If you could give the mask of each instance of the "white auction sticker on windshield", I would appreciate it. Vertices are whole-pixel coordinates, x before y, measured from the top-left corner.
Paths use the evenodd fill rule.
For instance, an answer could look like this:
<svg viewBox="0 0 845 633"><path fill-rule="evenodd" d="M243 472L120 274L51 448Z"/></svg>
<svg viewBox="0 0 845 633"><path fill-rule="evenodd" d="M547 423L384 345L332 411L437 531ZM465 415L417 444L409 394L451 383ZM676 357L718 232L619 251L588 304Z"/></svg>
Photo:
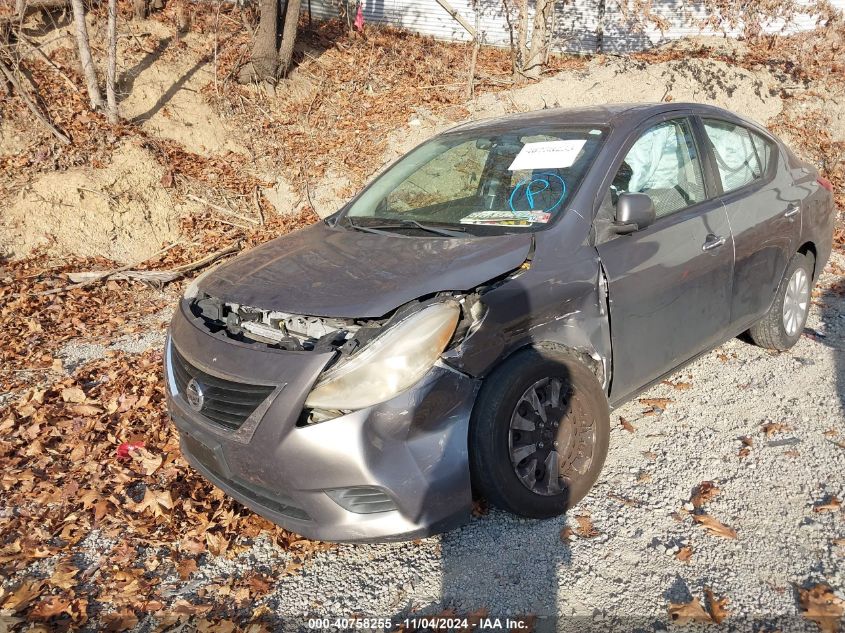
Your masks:
<svg viewBox="0 0 845 633"><path fill-rule="evenodd" d="M586 139L571 139L566 140L538 142L525 144L510 166L509 171L564 168L571 167L584 146Z"/></svg>

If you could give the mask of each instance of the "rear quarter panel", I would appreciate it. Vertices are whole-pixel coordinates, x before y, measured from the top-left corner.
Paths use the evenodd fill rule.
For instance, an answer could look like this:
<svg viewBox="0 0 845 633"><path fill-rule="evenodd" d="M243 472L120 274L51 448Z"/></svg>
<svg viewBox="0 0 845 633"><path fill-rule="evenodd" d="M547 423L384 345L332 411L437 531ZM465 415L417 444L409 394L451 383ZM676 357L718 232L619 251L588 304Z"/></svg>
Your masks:
<svg viewBox="0 0 845 633"><path fill-rule="evenodd" d="M814 166L798 159L787 147L786 151L789 168L795 183L795 187L803 193L801 205L801 233L799 245L812 244L816 253L814 279L817 279L829 259L832 248L833 234L835 219L835 207L832 193L818 183L819 172Z"/></svg>

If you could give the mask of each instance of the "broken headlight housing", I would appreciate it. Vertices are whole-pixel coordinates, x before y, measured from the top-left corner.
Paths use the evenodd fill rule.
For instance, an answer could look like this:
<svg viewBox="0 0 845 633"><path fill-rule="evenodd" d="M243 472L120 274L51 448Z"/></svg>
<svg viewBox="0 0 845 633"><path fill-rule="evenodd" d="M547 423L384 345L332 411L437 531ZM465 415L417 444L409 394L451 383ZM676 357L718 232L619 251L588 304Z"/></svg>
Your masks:
<svg viewBox="0 0 845 633"><path fill-rule="evenodd" d="M388 327L357 353L326 371L312 390L304 404L310 408L330 410L351 410L360 409L386 401L415 384L428 372L446 348L455 332L461 311L458 302L452 299L433 303L414 312Z"/></svg>

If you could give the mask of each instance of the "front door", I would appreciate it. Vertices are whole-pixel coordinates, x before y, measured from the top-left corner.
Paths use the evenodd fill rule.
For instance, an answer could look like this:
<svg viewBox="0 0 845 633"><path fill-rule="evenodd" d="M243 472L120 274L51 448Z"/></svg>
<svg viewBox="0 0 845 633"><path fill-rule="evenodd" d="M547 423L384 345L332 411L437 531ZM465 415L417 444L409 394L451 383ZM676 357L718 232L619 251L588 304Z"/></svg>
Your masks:
<svg viewBox="0 0 845 633"><path fill-rule="evenodd" d="M705 181L699 149L689 119L681 117L657 123L639 135L622 162L607 194L601 213L612 214L619 194L627 192L645 193L653 199L657 218L651 226L628 235L609 236L597 246L608 281L613 359L611 401L617 402L707 348L721 341L729 325L733 266L733 242L725 209Z"/></svg>

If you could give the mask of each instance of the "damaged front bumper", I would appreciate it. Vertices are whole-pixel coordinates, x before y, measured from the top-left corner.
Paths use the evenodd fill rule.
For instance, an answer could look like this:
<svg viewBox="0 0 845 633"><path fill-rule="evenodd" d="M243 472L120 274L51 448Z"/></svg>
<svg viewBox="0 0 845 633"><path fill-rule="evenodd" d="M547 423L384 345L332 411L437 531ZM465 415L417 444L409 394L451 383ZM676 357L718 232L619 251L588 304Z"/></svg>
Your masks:
<svg viewBox="0 0 845 633"><path fill-rule="evenodd" d="M465 523L470 516L471 496L467 449L468 422L479 382L438 362L413 388L386 402L319 423L304 425L300 422L305 399L332 354L328 353L286 351L214 337L182 303L172 322L166 352L168 410L180 433L182 452L191 465L221 489L262 516L305 537L330 541L406 540L441 532Z"/></svg>

